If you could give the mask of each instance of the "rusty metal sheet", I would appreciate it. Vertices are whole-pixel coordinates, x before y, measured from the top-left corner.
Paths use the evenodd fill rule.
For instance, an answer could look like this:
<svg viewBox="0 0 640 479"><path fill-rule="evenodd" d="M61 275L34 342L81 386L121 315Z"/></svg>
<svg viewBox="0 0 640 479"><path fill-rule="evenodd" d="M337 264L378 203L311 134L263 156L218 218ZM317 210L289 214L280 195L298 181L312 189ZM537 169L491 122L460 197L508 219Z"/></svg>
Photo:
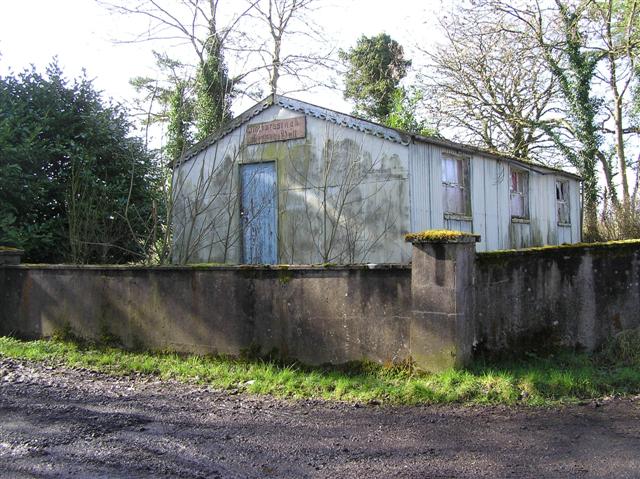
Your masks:
<svg viewBox="0 0 640 479"><path fill-rule="evenodd" d="M299 116L292 118L284 119L261 123L249 124L246 128L246 144L250 145L304 138L306 137L306 116Z"/></svg>

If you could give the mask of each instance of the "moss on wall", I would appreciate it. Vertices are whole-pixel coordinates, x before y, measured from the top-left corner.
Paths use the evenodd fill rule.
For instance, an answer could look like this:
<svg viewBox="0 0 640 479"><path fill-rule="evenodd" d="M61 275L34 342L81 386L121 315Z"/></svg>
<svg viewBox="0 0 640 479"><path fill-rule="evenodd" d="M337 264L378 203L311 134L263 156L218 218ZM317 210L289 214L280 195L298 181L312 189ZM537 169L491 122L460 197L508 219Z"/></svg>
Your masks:
<svg viewBox="0 0 640 479"><path fill-rule="evenodd" d="M536 350L547 345L552 346L559 344L571 347L583 347L590 350L598 347L604 339L622 330L638 326L638 288L640 257L640 239L597 243L566 244L558 246L534 247L521 250L509 250L478 253L476 264L476 310L479 323L476 337L491 351L505 350L510 351Z"/></svg>
<svg viewBox="0 0 640 479"><path fill-rule="evenodd" d="M538 247L531 247L522 249L499 250L477 253L477 258L480 263L485 264L499 264L513 257L533 255L544 258L546 256L553 259L559 255L583 255L587 250L592 254L603 253L609 255L624 254L628 254L630 250L636 250L640 251L640 239L628 240L592 243L582 243L555 245Z"/></svg>
<svg viewBox="0 0 640 479"><path fill-rule="evenodd" d="M465 239L478 238L478 235L460 231L440 229L442 230L427 230L415 233L410 233L405 235L405 241L410 242L453 242Z"/></svg>
<svg viewBox="0 0 640 479"><path fill-rule="evenodd" d="M290 271L286 268L280 268L278 272L278 280L280 284L284 285L288 284L291 280L293 276L292 272Z"/></svg>
<svg viewBox="0 0 640 479"><path fill-rule="evenodd" d="M211 262L213 263L195 263L187 265L187 267L194 269L208 269L218 267L227 267L230 265L228 264Z"/></svg>

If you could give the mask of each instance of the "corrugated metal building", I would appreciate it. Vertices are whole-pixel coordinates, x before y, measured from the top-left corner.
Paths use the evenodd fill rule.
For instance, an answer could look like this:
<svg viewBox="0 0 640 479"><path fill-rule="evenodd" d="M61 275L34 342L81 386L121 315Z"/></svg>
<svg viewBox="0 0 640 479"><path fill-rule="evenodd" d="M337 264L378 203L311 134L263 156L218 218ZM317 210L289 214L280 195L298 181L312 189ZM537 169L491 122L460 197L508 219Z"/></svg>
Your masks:
<svg viewBox="0 0 640 479"><path fill-rule="evenodd" d="M570 173L494 154L450 141L409 134L276 94L264 100L230 122L226 127L189 150L175 167L173 189L174 262L277 263L289 264L409 262L410 250L403 237L408 232L442 228L480 233L479 251L576 242L581 238L580 178Z"/></svg>

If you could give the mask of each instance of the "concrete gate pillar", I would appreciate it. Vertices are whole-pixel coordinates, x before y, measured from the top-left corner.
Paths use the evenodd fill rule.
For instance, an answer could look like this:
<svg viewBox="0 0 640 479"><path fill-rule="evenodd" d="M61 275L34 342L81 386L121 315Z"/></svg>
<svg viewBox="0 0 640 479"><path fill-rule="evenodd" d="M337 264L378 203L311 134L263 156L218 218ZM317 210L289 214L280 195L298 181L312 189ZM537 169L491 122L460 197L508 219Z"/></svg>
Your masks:
<svg viewBox="0 0 640 479"><path fill-rule="evenodd" d="M7 247L0 246L0 265L15 265L20 264L22 255L24 254L24 251L19 249Z"/></svg>
<svg viewBox="0 0 640 479"><path fill-rule="evenodd" d="M413 244L412 265L412 314L410 326L410 355L418 366L426 370L435 371L467 365L471 361L475 327L474 301L475 243L480 240L480 236L467 233L448 231L426 231L426 232L407 235L406 240Z"/></svg>

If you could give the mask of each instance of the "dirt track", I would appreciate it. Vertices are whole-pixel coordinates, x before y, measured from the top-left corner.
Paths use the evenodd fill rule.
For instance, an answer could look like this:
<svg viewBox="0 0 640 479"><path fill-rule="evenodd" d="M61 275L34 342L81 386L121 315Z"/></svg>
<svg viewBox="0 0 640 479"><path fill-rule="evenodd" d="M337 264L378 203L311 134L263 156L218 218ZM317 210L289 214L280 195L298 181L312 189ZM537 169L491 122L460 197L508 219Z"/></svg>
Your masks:
<svg viewBox="0 0 640 479"><path fill-rule="evenodd" d="M10 478L33 477L155 477L205 478L284 477L378 478L469 477L640 477L640 400L617 400L553 410L466 407L406 407L364 406L310 401L292 402L265 397L234 395L197 386L158 381L149 377L116 378L90 372L0 358L0 476Z"/></svg>

